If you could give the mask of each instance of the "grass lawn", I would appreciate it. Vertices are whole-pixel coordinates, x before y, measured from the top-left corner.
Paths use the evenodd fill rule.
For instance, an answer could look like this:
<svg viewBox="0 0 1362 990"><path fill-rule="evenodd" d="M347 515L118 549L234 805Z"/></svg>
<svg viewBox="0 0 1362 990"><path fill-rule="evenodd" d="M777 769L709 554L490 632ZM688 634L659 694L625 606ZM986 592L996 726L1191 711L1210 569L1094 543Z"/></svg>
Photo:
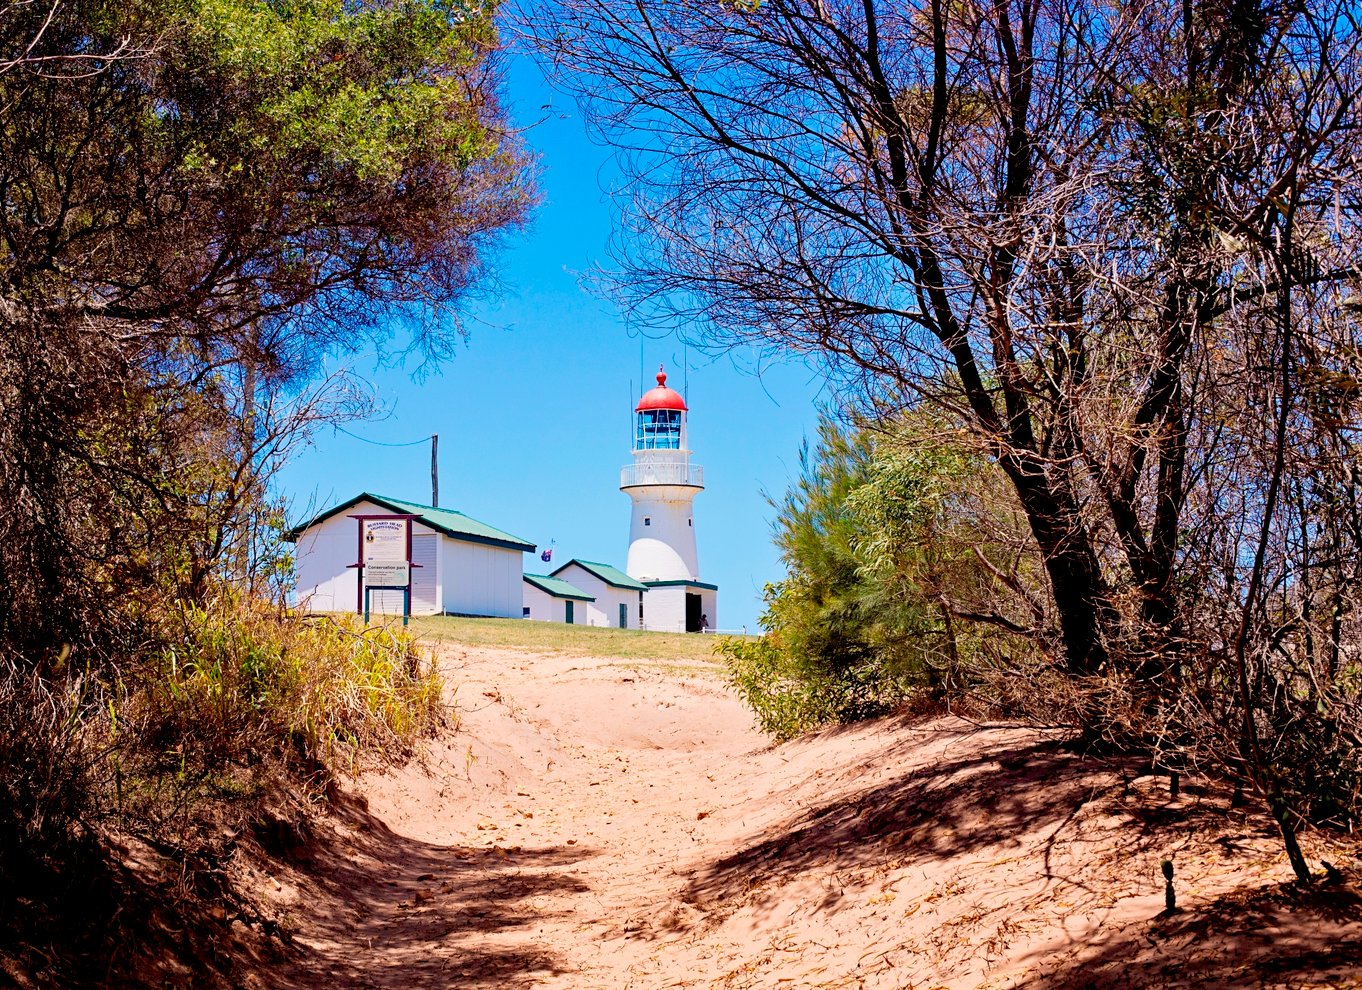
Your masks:
<svg viewBox="0 0 1362 990"><path fill-rule="evenodd" d="M718 669L719 663L712 650L723 636L653 632L512 619L431 616L411 618L411 627L423 640L517 649L548 653L563 653L635 661L624 666L653 667L701 667Z"/></svg>

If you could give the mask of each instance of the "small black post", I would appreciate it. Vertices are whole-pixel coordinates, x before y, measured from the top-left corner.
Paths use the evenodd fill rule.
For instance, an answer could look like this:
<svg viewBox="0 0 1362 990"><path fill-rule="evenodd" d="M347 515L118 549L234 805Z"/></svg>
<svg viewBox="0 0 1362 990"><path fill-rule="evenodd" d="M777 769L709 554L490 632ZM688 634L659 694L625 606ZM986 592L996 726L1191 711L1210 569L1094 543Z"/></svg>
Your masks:
<svg viewBox="0 0 1362 990"><path fill-rule="evenodd" d="M1171 860L1161 860L1161 868L1165 881L1165 914L1174 914L1177 910L1175 893L1173 884L1174 870Z"/></svg>

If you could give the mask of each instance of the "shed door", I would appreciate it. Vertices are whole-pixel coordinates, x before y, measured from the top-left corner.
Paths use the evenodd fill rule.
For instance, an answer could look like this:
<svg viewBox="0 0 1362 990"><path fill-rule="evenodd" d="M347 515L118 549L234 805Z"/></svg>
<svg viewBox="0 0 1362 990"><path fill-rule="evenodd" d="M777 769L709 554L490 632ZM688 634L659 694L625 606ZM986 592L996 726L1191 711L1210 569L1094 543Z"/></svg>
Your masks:
<svg viewBox="0 0 1362 990"><path fill-rule="evenodd" d="M574 602L568 599L565 603L565 624L574 624Z"/></svg>
<svg viewBox="0 0 1362 990"><path fill-rule="evenodd" d="M411 610L413 614L420 615L436 614L441 611L437 594L436 568L438 543L438 537L433 534L412 535L412 560L413 566L411 570Z"/></svg>
<svg viewBox="0 0 1362 990"><path fill-rule="evenodd" d="M622 602L618 607L618 622L619 628L624 629L628 628L628 605Z"/></svg>

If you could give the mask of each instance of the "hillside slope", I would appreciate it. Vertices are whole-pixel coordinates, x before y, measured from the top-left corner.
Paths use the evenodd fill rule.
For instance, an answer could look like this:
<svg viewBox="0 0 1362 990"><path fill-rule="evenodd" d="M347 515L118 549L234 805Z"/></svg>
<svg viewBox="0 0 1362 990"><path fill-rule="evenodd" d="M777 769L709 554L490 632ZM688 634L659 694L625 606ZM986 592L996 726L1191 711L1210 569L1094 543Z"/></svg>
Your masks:
<svg viewBox="0 0 1362 990"><path fill-rule="evenodd" d="M737 987L993 988L1362 986L1362 910L1347 884L1299 895L1265 818L1229 808L1226 796L1193 783L1170 801L1165 782L1132 765L1078 758L1042 731L945 719L923 725L889 718L772 747L751 729L749 716L715 677L685 676L605 659L442 645L463 725L402 773L362 778L303 856L261 885L262 906L293 939L292 963L257 973L260 985L297 988L500 987L592 988ZM1163 858L1175 861L1180 912L1164 917ZM1316 836L1310 854L1351 863L1347 850L1325 850Z"/></svg>

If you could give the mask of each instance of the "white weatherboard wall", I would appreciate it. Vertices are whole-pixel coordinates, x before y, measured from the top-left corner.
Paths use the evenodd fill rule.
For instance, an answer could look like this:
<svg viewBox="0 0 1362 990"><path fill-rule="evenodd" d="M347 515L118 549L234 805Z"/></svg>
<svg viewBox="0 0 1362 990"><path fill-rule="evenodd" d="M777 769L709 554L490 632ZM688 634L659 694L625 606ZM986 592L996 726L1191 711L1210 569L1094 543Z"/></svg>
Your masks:
<svg viewBox="0 0 1362 990"><path fill-rule="evenodd" d="M312 611L354 611L357 606L358 570L348 566L357 562L358 547L357 522L343 515L331 518L301 533L295 547L295 594L299 606ZM379 512L376 507L363 503L355 507L355 512Z"/></svg>
<svg viewBox="0 0 1362 990"><path fill-rule="evenodd" d="M647 629L655 631L685 632L685 586L664 586L650 588L645 597L645 625Z"/></svg>
<svg viewBox="0 0 1362 990"><path fill-rule="evenodd" d="M421 532L425 528L418 525L413 530L411 561L413 565L411 575L411 612L416 615L431 615L442 611L439 578L439 544L442 538L439 534Z"/></svg>
<svg viewBox="0 0 1362 990"><path fill-rule="evenodd" d="M565 603L567 600L552 596L528 582L524 582L523 606L531 609L527 618L537 621L564 622L566 613ZM590 603L574 600L574 622L581 622L586 608Z"/></svg>
<svg viewBox="0 0 1362 990"><path fill-rule="evenodd" d="M639 629L639 598L641 592L610 588L611 595L597 595L597 602L585 603L586 624L594 626L605 626L616 628ZM619 623L620 615L620 606L624 606L626 623L622 628Z"/></svg>
<svg viewBox="0 0 1362 990"><path fill-rule="evenodd" d="M412 567L412 615L426 615L444 612L502 617L521 617L523 558L522 551L453 539L413 520L412 559L419 567ZM295 599L299 607L312 611L355 612L359 606L357 569L351 567L358 555L358 522L350 516L357 514L390 514L390 510L364 500L301 533L295 547ZM370 594L370 611L379 614L401 614L403 601L402 591L373 590Z"/></svg>
<svg viewBox="0 0 1362 990"><path fill-rule="evenodd" d="M701 613L708 617L708 627L712 630L718 628L717 591L712 589L677 584L651 586L645 596L645 628L653 631L686 632L686 594L699 594L701 601Z"/></svg>
<svg viewBox="0 0 1362 990"><path fill-rule="evenodd" d="M345 517L334 517L301 533L295 547L295 593L298 606L306 610L322 612L354 611L356 607L358 579L357 569L346 568L356 561L357 550L356 521Z"/></svg>
<svg viewBox="0 0 1362 990"><path fill-rule="evenodd" d="M523 555L521 551L445 538L441 550L441 567L444 612L495 617L522 617Z"/></svg>

